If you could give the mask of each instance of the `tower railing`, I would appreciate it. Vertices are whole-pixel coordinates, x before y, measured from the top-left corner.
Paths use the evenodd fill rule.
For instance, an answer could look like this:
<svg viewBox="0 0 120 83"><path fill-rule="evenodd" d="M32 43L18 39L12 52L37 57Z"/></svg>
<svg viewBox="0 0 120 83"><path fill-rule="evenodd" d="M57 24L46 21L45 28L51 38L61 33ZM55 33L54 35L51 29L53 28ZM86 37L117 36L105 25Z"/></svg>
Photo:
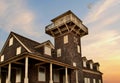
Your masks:
<svg viewBox="0 0 120 83"><path fill-rule="evenodd" d="M46 27L46 31L56 27L58 27L66 23L71 22L72 22L82 29L83 31L88 32L88 30L82 23L78 18L71 14L70 15L66 15L66 16L60 18L54 22L50 24L47 26Z"/></svg>

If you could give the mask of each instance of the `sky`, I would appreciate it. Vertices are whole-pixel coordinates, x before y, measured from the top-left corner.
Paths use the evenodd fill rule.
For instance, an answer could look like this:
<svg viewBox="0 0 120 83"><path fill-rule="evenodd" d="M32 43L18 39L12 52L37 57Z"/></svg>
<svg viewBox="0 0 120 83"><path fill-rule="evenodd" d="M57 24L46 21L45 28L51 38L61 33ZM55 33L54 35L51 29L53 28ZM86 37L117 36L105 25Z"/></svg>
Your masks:
<svg viewBox="0 0 120 83"><path fill-rule="evenodd" d="M93 59L94 62L99 62L101 66L100 65L100 69L103 73L103 79L104 83L120 83L120 78L119 80L120 74L120 43L119 45L120 39L120 0L63 0L14 0L0 0L0 49L2 48L10 32L13 31L27 37L37 41L42 42L47 40L51 40L54 43L53 38L45 34L45 26L46 26L52 22L50 20L59 15L69 10L70 10L78 16L88 28L89 32L90 33L86 36L82 38L82 56L86 56L88 60L89 59Z"/></svg>

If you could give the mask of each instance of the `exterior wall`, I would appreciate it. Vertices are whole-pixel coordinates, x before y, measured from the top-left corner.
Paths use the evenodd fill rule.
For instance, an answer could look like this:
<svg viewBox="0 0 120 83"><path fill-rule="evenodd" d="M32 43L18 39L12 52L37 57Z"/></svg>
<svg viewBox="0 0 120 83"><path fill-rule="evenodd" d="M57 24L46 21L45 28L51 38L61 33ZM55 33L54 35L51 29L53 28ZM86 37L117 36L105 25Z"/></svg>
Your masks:
<svg viewBox="0 0 120 83"><path fill-rule="evenodd" d="M93 83L93 79L97 80L96 81L96 83L99 83L99 80L101 80L101 83L103 83L102 80L102 75L98 74L100 75L96 74L95 74L84 72L83 73L84 78L82 79L86 78L84 77L90 78L90 83Z"/></svg>
<svg viewBox="0 0 120 83"><path fill-rule="evenodd" d="M11 57L16 56L16 51L17 47L21 46L21 53L27 52L20 44L14 37L13 40L13 45L9 46L9 42L8 41L6 47L5 47L2 55L4 55L4 61L11 58Z"/></svg>

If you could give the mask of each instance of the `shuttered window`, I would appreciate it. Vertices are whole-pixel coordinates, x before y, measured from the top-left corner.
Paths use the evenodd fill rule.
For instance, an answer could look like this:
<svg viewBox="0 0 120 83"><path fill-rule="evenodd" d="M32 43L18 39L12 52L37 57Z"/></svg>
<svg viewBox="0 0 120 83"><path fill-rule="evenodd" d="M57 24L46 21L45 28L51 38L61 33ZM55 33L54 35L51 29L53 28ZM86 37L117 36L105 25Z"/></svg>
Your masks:
<svg viewBox="0 0 120 83"><path fill-rule="evenodd" d="M1 62L5 61L4 60L4 55L2 55L1 58Z"/></svg>
<svg viewBox="0 0 120 83"><path fill-rule="evenodd" d="M21 47L18 47L16 50L16 55L22 54L21 53Z"/></svg>
<svg viewBox="0 0 120 83"><path fill-rule="evenodd" d="M9 46L13 45L13 37L11 37L9 41Z"/></svg>
<svg viewBox="0 0 120 83"><path fill-rule="evenodd" d="M57 49L57 57L61 57L61 49Z"/></svg>
<svg viewBox="0 0 120 83"><path fill-rule="evenodd" d="M67 35L65 36L64 37L64 44L68 43L68 35Z"/></svg>
<svg viewBox="0 0 120 83"><path fill-rule="evenodd" d="M44 49L45 54L52 56L51 55L51 48L47 46L45 46Z"/></svg>

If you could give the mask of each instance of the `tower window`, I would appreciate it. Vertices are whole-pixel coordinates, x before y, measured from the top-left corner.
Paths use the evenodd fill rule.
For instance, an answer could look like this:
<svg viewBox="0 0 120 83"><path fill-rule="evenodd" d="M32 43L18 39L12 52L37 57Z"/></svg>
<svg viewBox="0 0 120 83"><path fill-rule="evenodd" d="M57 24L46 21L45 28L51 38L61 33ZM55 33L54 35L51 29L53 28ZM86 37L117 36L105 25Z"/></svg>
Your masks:
<svg viewBox="0 0 120 83"><path fill-rule="evenodd" d="M18 47L16 50L16 55L20 54L21 52L21 47Z"/></svg>
<svg viewBox="0 0 120 83"><path fill-rule="evenodd" d="M9 41L9 46L13 45L13 37L11 37Z"/></svg>
<svg viewBox="0 0 120 83"><path fill-rule="evenodd" d="M67 35L65 36L64 37L64 44L68 43L68 35Z"/></svg>
<svg viewBox="0 0 120 83"><path fill-rule="evenodd" d="M77 52L80 53L80 47L81 46L77 45Z"/></svg>
<svg viewBox="0 0 120 83"><path fill-rule="evenodd" d="M4 60L4 55L2 55L1 58L1 62L5 61Z"/></svg>
<svg viewBox="0 0 120 83"><path fill-rule="evenodd" d="M57 57L61 57L61 49L57 49Z"/></svg>
<svg viewBox="0 0 120 83"><path fill-rule="evenodd" d="M51 56L51 48L47 46L45 46L44 49L44 53Z"/></svg>

